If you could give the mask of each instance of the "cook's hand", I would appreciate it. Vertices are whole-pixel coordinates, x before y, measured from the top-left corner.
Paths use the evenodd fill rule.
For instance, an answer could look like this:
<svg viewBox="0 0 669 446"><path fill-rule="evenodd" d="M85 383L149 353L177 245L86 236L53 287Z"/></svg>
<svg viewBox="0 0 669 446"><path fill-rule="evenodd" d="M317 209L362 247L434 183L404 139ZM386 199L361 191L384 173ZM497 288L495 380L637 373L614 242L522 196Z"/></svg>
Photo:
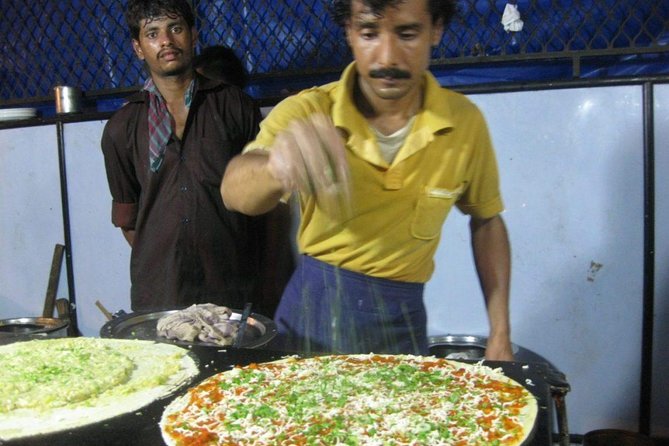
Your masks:
<svg viewBox="0 0 669 446"><path fill-rule="evenodd" d="M512 346L508 336L492 336L488 338L485 354L485 360L504 361L514 361Z"/></svg>
<svg viewBox="0 0 669 446"><path fill-rule="evenodd" d="M315 114L302 121L293 121L286 130L277 135L269 157L269 171L282 185L284 192L297 191L315 196L317 201L327 212L348 214L350 210L350 177L345 155L345 148L341 136L330 119L322 114Z"/></svg>

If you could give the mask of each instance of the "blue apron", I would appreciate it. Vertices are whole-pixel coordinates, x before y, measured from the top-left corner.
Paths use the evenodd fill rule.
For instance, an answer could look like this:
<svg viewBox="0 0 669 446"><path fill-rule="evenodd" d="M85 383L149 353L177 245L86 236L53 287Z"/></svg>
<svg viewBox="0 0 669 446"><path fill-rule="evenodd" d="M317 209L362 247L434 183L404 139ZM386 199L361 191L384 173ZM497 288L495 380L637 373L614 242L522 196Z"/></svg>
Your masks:
<svg viewBox="0 0 669 446"><path fill-rule="evenodd" d="M403 282L372 277L333 266L302 254L295 271L285 290L274 317L279 333L274 344L288 350L330 353L387 353L428 354L426 327L427 318L423 300L424 284Z"/></svg>

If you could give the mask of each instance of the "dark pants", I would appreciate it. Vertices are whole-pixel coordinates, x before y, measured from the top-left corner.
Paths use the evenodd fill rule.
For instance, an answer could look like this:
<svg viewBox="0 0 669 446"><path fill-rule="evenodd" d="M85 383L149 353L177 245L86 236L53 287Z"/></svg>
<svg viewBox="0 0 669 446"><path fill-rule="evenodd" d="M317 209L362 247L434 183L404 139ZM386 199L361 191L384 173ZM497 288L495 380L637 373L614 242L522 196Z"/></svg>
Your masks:
<svg viewBox="0 0 669 446"><path fill-rule="evenodd" d="M273 345L292 351L335 353L394 353L427 354L426 313L423 301L424 284L402 282L376 278L335 267L303 255L284 292L274 318L277 325L279 334Z"/></svg>

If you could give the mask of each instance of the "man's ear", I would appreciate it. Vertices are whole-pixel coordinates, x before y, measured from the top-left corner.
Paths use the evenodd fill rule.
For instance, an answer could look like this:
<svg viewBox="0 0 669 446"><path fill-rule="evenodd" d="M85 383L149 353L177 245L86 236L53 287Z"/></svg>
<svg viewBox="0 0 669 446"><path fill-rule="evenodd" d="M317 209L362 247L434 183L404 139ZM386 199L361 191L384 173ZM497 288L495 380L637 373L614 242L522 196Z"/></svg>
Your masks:
<svg viewBox="0 0 669 446"><path fill-rule="evenodd" d="M195 49L197 42L198 33L194 25L192 28L191 26L192 49Z"/></svg>
<svg viewBox="0 0 669 446"><path fill-rule="evenodd" d="M351 41L351 37L352 29L350 20L347 20L344 26L345 30L346 40L349 47L352 48Z"/></svg>
<svg viewBox="0 0 669 446"><path fill-rule="evenodd" d="M442 19L440 19L433 24L432 32L431 41L432 46L434 47L438 46L441 41L443 35L444 29L444 23Z"/></svg>
<svg viewBox="0 0 669 446"><path fill-rule="evenodd" d="M139 41L135 39L132 39L132 46L135 53L140 60L144 60L145 58L142 51Z"/></svg>

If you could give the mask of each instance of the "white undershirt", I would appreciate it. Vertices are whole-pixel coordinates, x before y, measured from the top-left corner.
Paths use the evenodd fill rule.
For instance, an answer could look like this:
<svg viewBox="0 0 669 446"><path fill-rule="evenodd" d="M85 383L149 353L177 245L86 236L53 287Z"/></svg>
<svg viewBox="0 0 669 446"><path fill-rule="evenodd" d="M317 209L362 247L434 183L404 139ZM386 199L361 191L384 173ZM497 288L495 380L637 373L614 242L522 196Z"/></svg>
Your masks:
<svg viewBox="0 0 669 446"><path fill-rule="evenodd" d="M389 164L391 164L400 149L404 143L407 136L415 120L416 116L414 115L407 123L406 125L390 135L385 135L372 126L370 126L377 139L381 154L384 160Z"/></svg>

